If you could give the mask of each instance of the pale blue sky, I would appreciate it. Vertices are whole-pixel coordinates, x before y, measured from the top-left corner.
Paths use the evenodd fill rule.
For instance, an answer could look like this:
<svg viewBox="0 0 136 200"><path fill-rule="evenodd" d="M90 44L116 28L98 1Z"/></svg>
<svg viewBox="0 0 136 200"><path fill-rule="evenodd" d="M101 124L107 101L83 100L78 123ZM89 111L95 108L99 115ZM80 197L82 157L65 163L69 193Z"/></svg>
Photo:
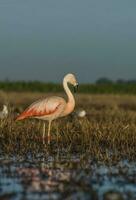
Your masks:
<svg viewBox="0 0 136 200"><path fill-rule="evenodd" d="M0 0L0 80L7 78L11 80L36 80L60 82L64 74L68 72L74 72L77 76L80 82L92 82L101 77L105 77L105 76L114 80L119 78L130 79L136 79L136 0L127 1L129 0Z"/></svg>

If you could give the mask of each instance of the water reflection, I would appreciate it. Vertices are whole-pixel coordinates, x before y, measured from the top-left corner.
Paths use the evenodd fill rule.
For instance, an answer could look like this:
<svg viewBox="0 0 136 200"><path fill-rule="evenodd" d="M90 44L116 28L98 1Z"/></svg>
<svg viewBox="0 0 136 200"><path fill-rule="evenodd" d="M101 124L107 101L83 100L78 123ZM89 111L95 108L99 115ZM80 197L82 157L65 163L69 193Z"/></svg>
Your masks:
<svg viewBox="0 0 136 200"><path fill-rule="evenodd" d="M31 162L27 161L15 161L15 159L0 159L0 199L16 199L14 200L31 199L35 200L44 199L52 199L56 200L61 199L84 199L86 200L91 199L98 200L98 199L102 200L106 197L103 196L108 192L111 191L115 193L119 193L123 199L136 199L136 172L135 163L121 162L114 166L109 166L103 165L99 163L93 163L89 161L86 169L82 169L79 167L66 167L67 162L57 163L53 168L54 164L49 166L47 161L35 161ZM78 158L75 163L78 165ZM76 166L74 161L73 166Z"/></svg>

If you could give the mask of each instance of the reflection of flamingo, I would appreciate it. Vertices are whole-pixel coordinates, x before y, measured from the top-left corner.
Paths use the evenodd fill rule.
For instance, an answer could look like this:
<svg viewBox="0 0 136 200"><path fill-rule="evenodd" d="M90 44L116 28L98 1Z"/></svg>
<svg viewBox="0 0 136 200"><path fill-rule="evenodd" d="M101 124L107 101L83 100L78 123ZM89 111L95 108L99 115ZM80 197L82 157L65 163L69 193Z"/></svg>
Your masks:
<svg viewBox="0 0 136 200"><path fill-rule="evenodd" d="M49 169L45 167L39 168L41 169L35 168L31 168L31 167L29 168L17 168L17 172L21 179L21 182L25 188L28 192L40 192L38 193L45 192L50 193L49 195L55 191L61 192L59 188L60 188L59 185L61 181L63 185L64 184L71 181L71 172L66 170L58 169ZM45 179L44 177L46 176L47 178ZM51 196L50 199L52 199ZM43 162L42 164L44 164Z"/></svg>
<svg viewBox="0 0 136 200"><path fill-rule="evenodd" d="M68 97L68 102L67 102L61 97L56 96L45 98L47 99L39 100L37 101L32 104L19 116L18 116L16 120L22 120L26 118L36 118L49 121L48 132L48 144L50 144L50 129L52 120L56 119L56 118L65 116L71 113L73 110L75 106L75 101L73 95L70 90L68 86L68 83L72 84L76 89L78 85L78 84L74 75L72 74L68 74L64 77L63 81L63 85L64 89L65 90ZM43 131L43 145L44 143L45 128L45 124L44 122Z"/></svg>

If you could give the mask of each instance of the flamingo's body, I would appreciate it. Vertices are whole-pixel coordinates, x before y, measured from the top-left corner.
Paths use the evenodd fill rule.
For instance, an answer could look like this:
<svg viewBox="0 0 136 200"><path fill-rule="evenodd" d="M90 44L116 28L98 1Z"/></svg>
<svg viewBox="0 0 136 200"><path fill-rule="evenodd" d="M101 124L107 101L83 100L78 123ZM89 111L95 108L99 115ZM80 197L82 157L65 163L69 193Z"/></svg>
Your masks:
<svg viewBox="0 0 136 200"><path fill-rule="evenodd" d="M30 105L17 119L17 120L21 120L23 119L33 117L31 118L36 118L44 120L52 120L59 117L63 110L65 109L66 103L64 99L60 97L54 96L52 97L47 97L49 98L39 100Z"/></svg>
<svg viewBox="0 0 136 200"><path fill-rule="evenodd" d="M56 119L56 118L65 116L71 113L74 109L75 105L75 101L73 96L69 88L68 87L67 83L71 83L72 85L77 86L78 85L75 76L72 74L68 74L64 77L63 82L63 86L67 94L68 98L68 102L67 102L61 97L56 96L50 97L43 99L37 101L30 105L21 115L17 117L17 120L22 120L26 118L37 118L43 120L47 120L49 121L48 136L48 143L50 143L50 128L52 120ZM43 141L44 139L45 130L45 126L44 124L43 133Z"/></svg>

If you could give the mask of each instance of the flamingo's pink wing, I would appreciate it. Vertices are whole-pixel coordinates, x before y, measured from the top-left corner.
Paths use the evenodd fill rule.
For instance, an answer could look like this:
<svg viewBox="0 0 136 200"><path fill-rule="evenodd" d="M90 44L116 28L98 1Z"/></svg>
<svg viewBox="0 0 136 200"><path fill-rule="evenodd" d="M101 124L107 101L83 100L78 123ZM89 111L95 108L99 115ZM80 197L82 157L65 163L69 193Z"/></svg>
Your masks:
<svg viewBox="0 0 136 200"><path fill-rule="evenodd" d="M50 115L54 113L55 113L55 110L56 112L61 103L58 99L43 99L45 100L40 100L36 102L31 105L22 113L18 116L16 120L20 120L30 117L37 117Z"/></svg>

